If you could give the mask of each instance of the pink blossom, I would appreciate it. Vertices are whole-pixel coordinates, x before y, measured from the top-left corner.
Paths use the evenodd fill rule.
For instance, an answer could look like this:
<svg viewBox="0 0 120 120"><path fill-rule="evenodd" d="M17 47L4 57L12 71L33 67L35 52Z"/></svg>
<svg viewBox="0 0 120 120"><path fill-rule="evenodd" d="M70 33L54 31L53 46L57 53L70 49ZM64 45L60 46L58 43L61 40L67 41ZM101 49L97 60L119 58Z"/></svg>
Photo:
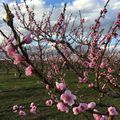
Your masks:
<svg viewBox="0 0 120 120"><path fill-rule="evenodd" d="M96 120L101 120L101 115L95 114L97 115L93 118Z"/></svg>
<svg viewBox="0 0 120 120"><path fill-rule="evenodd" d="M85 83L89 80L88 79L87 77L82 78L80 77L78 78L80 83Z"/></svg>
<svg viewBox="0 0 120 120"><path fill-rule="evenodd" d="M18 110L18 105L14 105L13 108L13 112L17 112Z"/></svg>
<svg viewBox="0 0 120 120"><path fill-rule="evenodd" d="M29 34L25 36L24 37L23 39L24 43L29 44L32 42L31 34Z"/></svg>
<svg viewBox="0 0 120 120"><path fill-rule="evenodd" d="M48 106L52 106L53 104L53 100L50 99L46 101L46 105Z"/></svg>
<svg viewBox="0 0 120 120"><path fill-rule="evenodd" d="M63 83L60 83L56 82L56 88L61 91L65 89L66 87L67 86Z"/></svg>
<svg viewBox="0 0 120 120"><path fill-rule="evenodd" d="M47 84L45 87L46 87L46 90L50 90L50 85Z"/></svg>
<svg viewBox="0 0 120 120"><path fill-rule="evenodd" d="M33 101L30 105L30 107L33 107L35 105Z"/></svg>
<svg viewBox="0 0 120 120"><path fill-rule="evenodd" d="M80 103L79 106L79 112L83 112L88 109L88 107L87 103Z"/></svg>
<svg viewBox="0 0 120 120"><path fill-rule="evenodd" d="M94 61L93 61L89 63L89 67L92 68L96 67L94 66L96 65Z"/></svg>
<svg viewBox="0 0 120 120"><path fill-rule="evenodd" d="M101 115L94 113L93 116L95 120L100 120L101 119ZM93 111L97 112L99 111L95 109Z"/></svg>
<svg viewBox="0 0 120 120"><path fill-rule="evenodd" d="M102 76L106 76L106 73L105 72L101 72L100 75Z"/></svg>
<svg viewBox="0 0 120 120"><path fill-rule="evenodd" d="M23 58L20 54L15 54L14 57L14 64L16 64L16 65L22 62Z"/></svg>
<svg viewBox="0 0 120 120"><path fill-rule="evenodd" d="M36 114L37 108L37 106L33 105L30 110L30 113L35 114Z"/></svg>
<svg viewBox="0 0 120 120"><path fill-rule="evenodd" d="M89 103L88 104L88 109L92 109L95 108L96 104L95 102L91 102Z"/></svg>
<svg viewBox="0 0 120 120"><path fill-rule="evenodd" d="M31 76L33 72L33 69L31 65L29 65L25 70L25 75L27 76Z"/></svg>
<svg viewBox="0 0 120 120"><path fill-rule="evenodd" d="M84 77L88 77L88 72L86 71L84 71L83 75Z"/></svg>
<svg viewBox="0 0 120 120"><path fill-rule="evenodd" d="M88 80L87 76L86 78L85 76L82 80L83 83L86 83Z"/></svg>
<svg viewBox="0 0 120 120"><path fill-rule="evenodd" d="M117 79L113 78L110 80L110 84L111 83L115 85L116 83L115 84L116 80Z"/></svg>
<svg viewBox="0 0 120 120"><path fill-rule="evenodd" d="M85 61L81 63L83 64L82 65L87 68L88 66L89 68L89 62Z"/></svg>
<svg viewBox="0 0 120 120"><path fill-rule="evenodd" d="M97 120L108 120L107 116L102 115L102 116L97 114L95 115L94 113L94 119Z"/></svg>
<svg viewBox="0 0 120 120"><path fill-rule="evenodd" d="M57 68L56 64L52 63L51 67L53 68L51 69L56 69Z"/></svg>
<svg viewBox="0 0 120 120"><path fill-rule="evenodd" d="M37 107L33 101L30 105L30 113L35 114L36 114L37 108Z"/></svg>
<svg viewBox="0 0 120 120"><path fill-rule="evenodd" d="M79 113L83 112L88 109L88 107L87 103L80 103L78 107L73 107L73 110L72 108L74 115L78 115Z"/></svg>
<svg viewBox="0 0 120 120"><path fill-rule="evenodd" d="M20 116L26 116L26 112L22 110L20 110L19 113Z"/></svg>
<svg viewBox="0 0 120 120"><path fill-rule="evenodd" d="M116 109L116 108L111 106L111 107L108 108L109 115L112 116L118 115L118 113Z"/></svg>
<svg viewBox="0 0 120 120"><path fill-rule="evenodd" d="M108 120L108 117L104 115L100 115L95 113L93 114L94 120ZM94 109L95 112L98 112L98 110Z"/></svg>
<svg viewBox="0 0 120 120"><path fill-rule="evenodd" d="M102 69L107 67L108 65L108 60L107 59L103 59L102 63L100 64L100 68L102 68Z"/></svg>
<svg viewBox="0 0 120 120"><path fill-rule="evenodd" d="M64 103L70 105L68 106L72 106L74 104L74 100L76 100L76 96L72 94L70 90L67 90L64 92L65 93L60 96L61 101L62 99Z"/></svg>
<svg viewBox="0 0 120 120"><path fill-rule="evenodd" d="M108 68L108 72L111 73L114 71L110 68Z"/></svg>
<svg viewBox="0 0 120 120"><path fill-rule="evenodd" d="M5 51L6 51L8 56L11 57L13 57L15 54L15 50L12 44L7 44L6 48L5 46Z"/></svg>
<svg viewBox="0 0 120 120"><path fill-rule="evenodd" d="M94 58L94 53L90 51L91 52L88 57L89 57L90 60L93 60Z"/></svg>
<svg viewBox="0 0 120 120"><path fill-rule="evenodd" d="M94 85L95 84L91 83L89 84L88 85L89 89L90 88L94 87Z"/></svg>
<svg viewBox="0 0 120 120"><path fill-rule="evenodd" d="M59 110L62 112L68 112L69 111L68 108L64 103L60 102L57 104L58 111Z"/></svg>
<svg viewBox="0 0 120 120"><path fill-rule="evenodd" d="M51 71L48 71L47 76L50 80L52 76L51 75Z"/></svg>
<svg viewBox="0 0 120 120"><path fill-rule="evenodd" d="M105 63L103 61L100 65L100 68L105 68Z"/></svg>
<svg viewBox="0 0 120 120"><path fill-rule="evenodd" d="M107 76L106 74L106 78L111 79L113 78L113 76L108 74Z"/></svg>
<svg viewBox="0 0 120 120"><path fill-rule="evenodd" d="M78 115L80 111L79 112L79 107L73 107L72 111L73 109L73 114L76 115Z"/></svg>

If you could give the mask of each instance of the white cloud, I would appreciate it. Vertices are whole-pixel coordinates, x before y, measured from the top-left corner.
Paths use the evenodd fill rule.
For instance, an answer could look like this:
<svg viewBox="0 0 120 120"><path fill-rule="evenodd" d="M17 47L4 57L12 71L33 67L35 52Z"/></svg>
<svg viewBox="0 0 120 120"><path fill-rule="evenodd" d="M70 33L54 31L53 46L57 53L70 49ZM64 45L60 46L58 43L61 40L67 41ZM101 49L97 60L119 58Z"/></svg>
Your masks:
<svg viewBox="0 0 120 120"><path fill-rule="evenodd" d="M106 0L74 0L73 2L68 4L67 7L67 14L73 13L72 20L74 19L74 16L78 16L79 19L78 9L79 10L81 10L83 17L88 21L87 25L93 23L94 19L99 16L99 13L101 9L102 9L104 5ZM40 20L42 16L43 12L48 12L53 7L50 5L46 5L44 0L27 0L27 3L31 8L34 4L35 8L35 16L37 20ZM108 26L114 19L119 11L120 1L118 0L111 0L111 1L108 7L109 8L107 16L105 20L105 22L103 22L103 25L107 25ZM8 34L8 29L2 21L2 19L4 15L5 11L4 11L2 3L0 1L0 29L3 29L6 34ZM52 17L51 15L52 21L53 24L58 18L60 12L63 8L63 3L59 4L61 5L57 5L54 9ZM21 7L22 12L26 12L26 10L23 4L23 3L19 3L19 4ZM14 14L13 5L14 4L16 3L14 2L10 2L12 3L9 3L10 8L13 12ZM14 22L15 26L18 26L19 23L15 18ZM24 32L24 30L20 28L19 29ZM77 24L80 22L75 23ZM20 1L22 2L22 0Z"/></svg>
<svg viewBox="0 0 120 120"><path fill-rule="evenodd" d="M72 11L85 10L90 10L90 12L93 8L94 10L94 6L99 7L99 3L95 0L77 0L73 1L73 3L67 8L70 9Z"/></svg>

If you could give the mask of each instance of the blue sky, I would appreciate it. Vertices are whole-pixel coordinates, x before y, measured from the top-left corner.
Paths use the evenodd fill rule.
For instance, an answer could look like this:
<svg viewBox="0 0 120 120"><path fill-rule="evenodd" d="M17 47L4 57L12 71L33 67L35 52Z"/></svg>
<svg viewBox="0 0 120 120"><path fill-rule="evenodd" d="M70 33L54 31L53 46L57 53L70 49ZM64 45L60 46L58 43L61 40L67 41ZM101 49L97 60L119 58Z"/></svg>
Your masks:
<svg viewBox="0 0 120 120"><path fill-rule="evenodd" d="M68 2L66 3L71 2L74 0L43 0L47 3L45 4L58 4L64 2Z"/></svg>
<svg viewBox="0 0 120 120"><path fill-rule="evenodd" d="M74 0L44 0L47 5L52 4L52 5L59 4L64 3L62 2L70 3ZM0 0L0 2L2 2L9 3L15 1L13 0ZM17 0L17 2L21 2L21 0Z"/></svg>

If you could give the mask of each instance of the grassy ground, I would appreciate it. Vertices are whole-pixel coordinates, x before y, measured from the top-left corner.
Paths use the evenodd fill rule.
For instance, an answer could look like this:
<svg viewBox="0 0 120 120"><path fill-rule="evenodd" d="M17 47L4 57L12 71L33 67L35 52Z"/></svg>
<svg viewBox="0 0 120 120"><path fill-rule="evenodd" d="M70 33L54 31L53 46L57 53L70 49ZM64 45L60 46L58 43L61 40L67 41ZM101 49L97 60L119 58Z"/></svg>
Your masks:
<svg viewBox="0 0 120 120"><path fill-rule="evenodd" d="M45 106L44 101L49 98L48 97L46 91L45 92L42 84L39 80L38 78L34 77L34 76L30 78L28 77L24 77L24 76L20 79L16 79L18 78L14 77L14 73L10 73L9 75L5 75L7 74L3 72L0 72L0 120L22 120L20 119L27 120L93 120L92 116L88 113L84 115L85 114L82 114L78 116L74 116L71 112L68 114L59 112L58 109L57 111L55 106L54 106L51 108ZM89 89L84 85L85 86L80 86L80 89L77 94L82 95L83 92L85 96L80 100L83 101L85 100L86 102L90 100L96 101L96 97L99 95L93 91L90 89ZM28 116L24 118L25 119L19 117L17 114L13 113L11 109L14 104L20 104L25 106L25 111L27 111L28 115ZM37 115L36 116L30 115L28 111L29 105L29 104L34 101L36 103L37 103L39 110ZM74 91L76 87L74 83L78 81L75 81L75 77L73 73L69 72L68 71L67 79L69 80L70 88L72 88ZM102 100L107 104L116 104L120 109L120 99L115 99L114 101L108 97ZM115 120L120 120L120 116L119 116L115 118L117 119ZM89 98L88 96L89 94ZM92 79L92 76L91 77Z"/></svg>

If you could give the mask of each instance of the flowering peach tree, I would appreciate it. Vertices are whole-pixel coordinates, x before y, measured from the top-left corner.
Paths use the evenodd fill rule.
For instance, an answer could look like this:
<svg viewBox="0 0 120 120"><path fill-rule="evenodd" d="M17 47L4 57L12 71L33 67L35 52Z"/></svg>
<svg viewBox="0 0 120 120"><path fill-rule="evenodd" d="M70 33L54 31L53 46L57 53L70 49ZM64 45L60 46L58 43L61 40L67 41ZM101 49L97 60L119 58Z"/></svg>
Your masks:
<svg viewBox="0 0 120 120"><path fill-rule="evenodd" d="M36 20L35 17L34 7L30 8L25 0L24 1L24 5L26 9L26 13L22 13L20 5L16 3L16 7L14 5L15 15L11 12L8 5L4 3L4 8L6 12L6 17L4 20L8 27L11 27L12 35L8 36L0 30L5 39L5 43L2 48L8 57L12 60L14 65L20 65L24 68L26 76L32 76L33 74L40 78L40 79L48 93L49 99L44 102L49 107L54 105L59 111L68 113L72 111L74 115L78 115L82 113L88 112L92 114L95 120L112 120L115 116L119 114L119 108L115 105L107 105L102 103L102 99L106 96L113 98L120 98L120 86L118 68L116 61L119 61L119 51L116 49L119 44L120 16L119 13L114 22L107 32L104 32L103 26L101 26L101 19L105 19L104 18L108 11L107 6L110 0L107 1L104 7L100 12L99 18L95 19L95 22L89 29L87 34L84 30L85 19L82 16L80 11L79 14L80 18L78 22L79 24L77 27L75 24L75 20L72 24L71 19L71 15L66 17L66 3L58 19L55 23L51 23L51 19L52 11L47 14L44 13L41 20ZM98 93L98 97L95 102L91 99L88 103L87 99L85 102L82 98L84 95L84 90L81 96L80 91L80 87L84 86L84 85L96 92ZM67 70L69 70L77 77L74 83L76 87L73 90L69 85L69 80L66 79L67 74L66 73ZM13 107L13 111L18 113L21 117L27 115L22 106L15 105ZM17 29L14 25L14 16L16 16L19 22L21 27L27 31L27 34L23 33ZM30 106L30 113L37 114L37 105L32 102ZM100 107L104 108L106 112L100 112L99 109ZM111 50L110 46L113 40L114 42L114 46ZM92 74L93 78L89 78ZM48 45L50 47L48 50Z"/></svg>

